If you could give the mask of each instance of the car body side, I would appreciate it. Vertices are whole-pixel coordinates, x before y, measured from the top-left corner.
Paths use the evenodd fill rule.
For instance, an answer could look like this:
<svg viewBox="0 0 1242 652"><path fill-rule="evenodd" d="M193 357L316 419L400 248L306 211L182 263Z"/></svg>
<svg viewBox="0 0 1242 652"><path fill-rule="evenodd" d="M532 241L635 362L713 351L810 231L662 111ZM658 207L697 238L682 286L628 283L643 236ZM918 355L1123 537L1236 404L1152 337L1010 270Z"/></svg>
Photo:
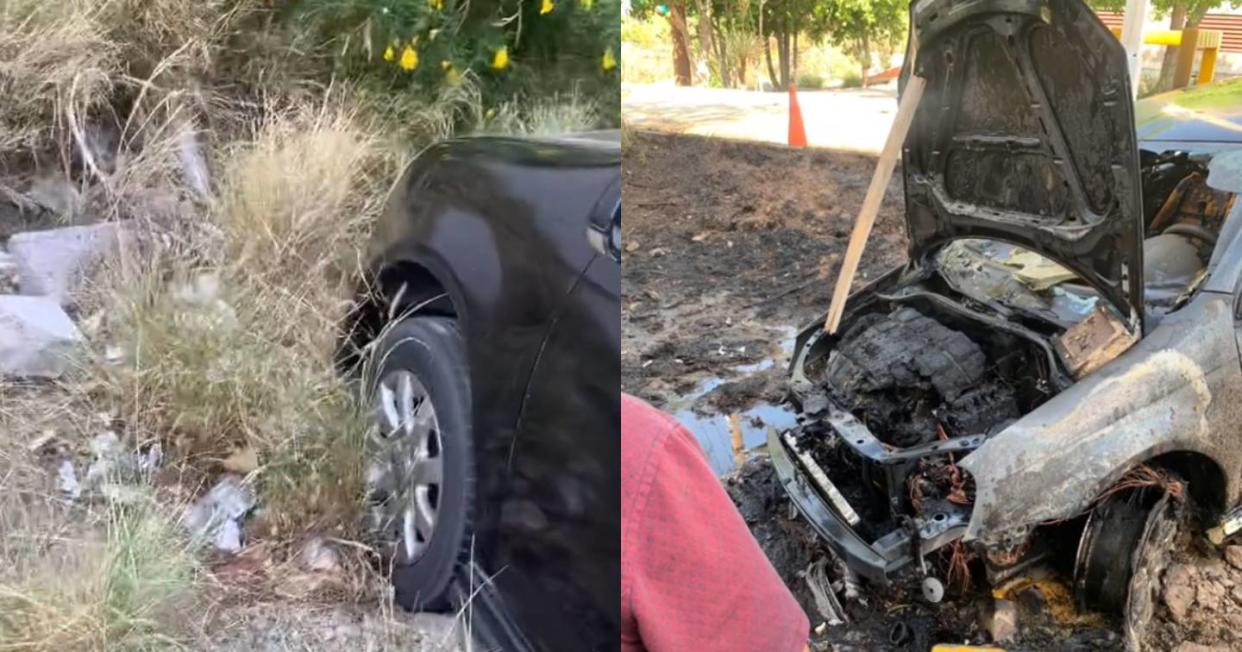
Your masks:
<svg viewBox="0 0 1242 652"><path fill-rule="evenodd" d="M1165 318L1158 327L1122 355L1051 399L992 437L960 463L976 480L975 506L965 539L1000 545L1014 542L1032 527L1042 523L1072 517L1088 509L1094 499L1136 465L1151 462L1180 471L1202 503L1216 512L1239 503L1242 474L1242 444L1238 437L1242 416L1242 369L1238 345L1237 297L1242 238L1235 236L1231 242L1219 244L1227 248L1209 283L1187 306ZM1242 213L1236 206L1230 219L1242 220Z"/></svg>
<svg viewBox="0 0 1242 652"><path fill-rule="evenodd" d="M505 620L524 610L520 604L504 604L503 595L531 595L540 589L521 584L548 580L563 594L574 583L564 558L578 553L572 541L589 539L583 528L601 527L597 520L569 522L561 518L565 501L556 467L537 477L513 471L542 462L529 457L549 449L519 443L571 439L577 455L599 454L598 464L619 465L619 421L609 405L619 404L614 371L612 396L567 382L556 384L564 402L527 405L534 373L549 361L576 357L576 347L606 348L610 337L614 368L619 357L619 335L606 328L548 340L563 313L580 322L619 324L618 302L585 301L575 288L597 276L600 267L613 297L619 295L619 265L591 248L586 233L592 212L619 202L620 148L615 142L588 140L542 140L488 137L463 139L435 145L420 154L397 183L371 240L357 305L346 325L340 360L347 367L388 321L410 311L455 316L464 332L472 391L476 473L473 570L492 579L482 595L494 602L482 610ZM554 558L530 554L530 539L542 529L572 535ZM497 642L506 649L552 649L546 641L522 635L509 623L489 625L506 633ZM599 501L578 511L619 514L616 492L580 490L574 499ZM620 580L602 576L592 591L607 591ZM596 473L589 483L608 485L620 480ZM545 412L583 409L572 419ZM519 426L524 422L539 426L539 431ZM603 617L602 627L620 627ZM618 269L611 277L606 273L609 263ZM618 541L619 529L608 538Z"/></svg>

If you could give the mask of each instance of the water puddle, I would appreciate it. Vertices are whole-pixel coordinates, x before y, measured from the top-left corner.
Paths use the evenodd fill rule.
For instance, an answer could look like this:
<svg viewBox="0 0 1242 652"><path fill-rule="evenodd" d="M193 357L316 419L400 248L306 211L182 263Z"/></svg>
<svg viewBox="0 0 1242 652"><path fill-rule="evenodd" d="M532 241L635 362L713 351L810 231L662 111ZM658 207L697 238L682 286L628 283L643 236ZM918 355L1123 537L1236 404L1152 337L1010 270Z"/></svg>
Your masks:
<svg viewBox="0 0 1242 652"><path fill-rule="evenodd" d="M688 408L674 413L674 417L696 436L706 454L712 469L721 476L735 467L732 433L727 416L722 414L701 415ZM739 413L738 425L742 435L742 449L750 450L765 446L769 428L779 432L795 425L796 415L787 405L761 404Z"/></svg>
<svg viewBox="0 0 1242 652"><path fill-rule="evenodd" d="M728 416L704 405L711 413L701 414L693 409L700 399L726 382L741 380L751 375L777 368L783 369L787 367L794 348L794 341L797 331L792 327L777 328L777 343L770 356L756 362L732 366L728 377L712 376L700 380L693 390L669 404L675 418L693 433L703 448L713 469L719 474L723 474L735 467L733 435ZM759 404L737 414L743 450L751 450L765 445L770 428L779 432L795 425L796 415L791 408L785 405Z"/></svg>

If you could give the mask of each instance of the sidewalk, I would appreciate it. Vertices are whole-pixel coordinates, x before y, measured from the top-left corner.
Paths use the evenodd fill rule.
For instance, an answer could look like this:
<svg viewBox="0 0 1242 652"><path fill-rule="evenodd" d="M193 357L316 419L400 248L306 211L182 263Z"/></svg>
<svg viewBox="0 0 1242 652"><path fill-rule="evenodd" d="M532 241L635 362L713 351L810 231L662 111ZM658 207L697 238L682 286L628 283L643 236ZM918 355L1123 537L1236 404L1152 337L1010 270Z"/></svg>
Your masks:
<svg viewBox="0 0 1242 652"><path fill-rule="evenodd" d="M749 90L626 84L622 89L622 115L627 124L640 129L786 144L788 132L788 92L762 92ZM882 148L897 107L896 86L888 88L799 91L798 97L810 146L878 153Z"/></svg>

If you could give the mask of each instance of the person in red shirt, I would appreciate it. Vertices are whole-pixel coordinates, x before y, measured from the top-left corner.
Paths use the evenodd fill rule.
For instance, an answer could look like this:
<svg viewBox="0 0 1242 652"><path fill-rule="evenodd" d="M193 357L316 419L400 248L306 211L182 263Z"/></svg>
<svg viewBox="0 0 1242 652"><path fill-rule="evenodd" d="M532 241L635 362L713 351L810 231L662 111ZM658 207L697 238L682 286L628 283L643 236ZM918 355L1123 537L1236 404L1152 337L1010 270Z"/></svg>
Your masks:
<svg viewBox="0 0 1242 652"><path fill-rule="evenodd" d="M767 559L709 465L695 438L676 420L636 398L623 394L621 409L622 470L621 545L621 652L801 652L807 649L809 620Z"/></svg>

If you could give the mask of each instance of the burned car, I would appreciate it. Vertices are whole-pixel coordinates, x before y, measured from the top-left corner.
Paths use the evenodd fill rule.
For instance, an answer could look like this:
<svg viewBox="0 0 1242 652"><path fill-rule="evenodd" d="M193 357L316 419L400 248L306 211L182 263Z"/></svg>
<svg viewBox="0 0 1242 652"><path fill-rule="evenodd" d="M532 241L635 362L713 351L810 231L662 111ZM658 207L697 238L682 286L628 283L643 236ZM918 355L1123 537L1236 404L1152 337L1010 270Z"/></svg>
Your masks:
<svg viewBox="0 0 1242 652"><path fill-rule="evenodd" d="M1242 365L1239 354L1242 205L1236 202L1240 129L1226 123L1212 144L1164 138L1178 129L1157 126L1140 142L1123 48L1081 0L919 0L911 9L911 37L902 84L916 73L928 83L904 145L902 161L909 261L853 293L836 334L825 332L822 318L799 333L791 364L790 394L799 417L795 428L769 434L768 447L781 482L801 513L856 573L879 583L903 573L924 574L926 587L945 581L945 565L927 561L938 551L977 560L994 585L1039 561L1062 564L1082 607L1143 615L1151 610L1149 590L1135 583L1150 575L1187 504L1201 510L1209 526L1239 503L1242 473ZM1183 123L1196 113L1161 112ZM1207 115L1205 126L1228 121Z"/></svg>

